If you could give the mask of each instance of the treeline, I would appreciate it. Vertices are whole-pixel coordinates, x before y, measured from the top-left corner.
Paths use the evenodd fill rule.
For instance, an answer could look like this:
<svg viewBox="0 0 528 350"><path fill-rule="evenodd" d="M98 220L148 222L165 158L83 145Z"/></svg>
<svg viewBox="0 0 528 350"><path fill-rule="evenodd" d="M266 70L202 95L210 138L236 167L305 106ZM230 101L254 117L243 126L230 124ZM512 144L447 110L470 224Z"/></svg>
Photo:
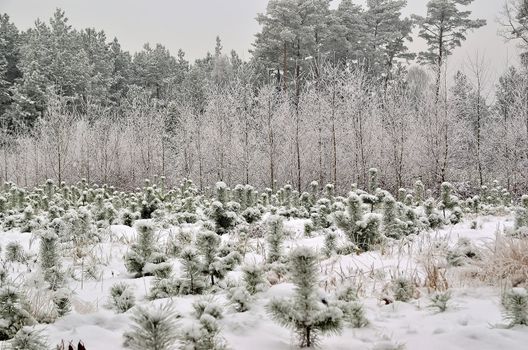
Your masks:
<svg viewBox="0 0 528 350"><path fill-rule="evenodd" d="M370 0L364 8L345 0L332 10L327 0L271 0L265 13L257 18L263 29L256 36L251 59L244 63L234 51L226 55L219 37L213 52L190 63L181 49L175 58L162 44L148 45L134 55L123 50L117 39L108 40L103 30L71 28L63 11L58 9L48 23L37 20L32 28L20 32L6 14L0 16L0 116L2 157L0 179L31 186L48 178L71 182L84 178L90 181L125 187L137 186L143 179L159 175L174 181L183 177L191 178L202 188L218 181L255 184L266 188L287 182L302 190L313 180L336 183L338 189L346 190L352 183L365 184L369 167L381 168L381 183L390 190L411 185L418 178L431 187L448 180L477 186L498 178L513 192L527 188L528 126L527 67L512 68L498 81L494 100L484 94L485 67L478 61L466 75L458 71L453 87L446 87L444 61L463 41L468 31L485 25L461 7L469 1L453 0L430 0L426 17L403 18L401 13L406 1ZM427 52L411 53L407 47L414 26L429 45ZM526 17L521 7L510 10L516 24ZM416 59L422 66L409 67L409 61ZM526 34L520 26L518 40Z"/></svg>

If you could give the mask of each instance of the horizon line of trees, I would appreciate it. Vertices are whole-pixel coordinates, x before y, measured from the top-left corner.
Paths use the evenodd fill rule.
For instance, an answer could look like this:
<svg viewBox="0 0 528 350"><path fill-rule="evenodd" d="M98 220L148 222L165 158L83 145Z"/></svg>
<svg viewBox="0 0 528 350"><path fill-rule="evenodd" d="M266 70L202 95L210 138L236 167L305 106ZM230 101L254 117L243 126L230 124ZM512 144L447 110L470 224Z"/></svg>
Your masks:
<svg viewBox="0 0 528 350"><path fill-rule="evenodd" d="M446 61L456 47L461 46L468 32L484 26L486 21L471 18L471 12L464 9L473 0L430 0L426 17L402 17L405 0L369 0L364 8L346 0L331 10L329 0L270 0L266 13L256 17L263 30L256 34L251 60L243 62L235 51L225 54L219 37L213 52L191 64L181 49L175 58L162 44L145 45L142 51L132 54L123 50L116 38L109 42L103 30L71 28L63 10L58 9L47 24L39 20L28 31L19 31L6 14L0 15L0 180L31 186L50 178L71 182L81 179L130 188L157 174L174 182L181 177L192 178L202 189L219 180L229 184L246 183L272 188L288 182L301 192L315 179L321 184L331 182L344 191L353 183L366 184L368 168L379 167L381 184L392 190L411 185L419 178L431 189L448 180L477 186L498 179L514 193L528 189L527 169L528 149L528 66L512 67L497 81L495 96L491 99L485 88L490 84L483 59L472 61L468 72L456 72L453 86L447 87ZM508 0L504 15L508 37L528 46L528 3L524 0ZM414 27L429 46L425 52L411 53L407 46ZM422 65L409 67L408 62L415 59Z"/></svg>

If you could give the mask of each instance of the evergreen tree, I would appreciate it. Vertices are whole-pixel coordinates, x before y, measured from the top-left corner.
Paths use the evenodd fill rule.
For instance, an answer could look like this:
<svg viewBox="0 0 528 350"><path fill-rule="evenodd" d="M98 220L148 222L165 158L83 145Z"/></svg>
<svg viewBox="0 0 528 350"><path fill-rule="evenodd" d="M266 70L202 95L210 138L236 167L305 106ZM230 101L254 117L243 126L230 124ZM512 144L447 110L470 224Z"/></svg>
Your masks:
<svg viewBox="0 0 528 350"><path fill-rule="evenodd" d="M284 240L283 223L283 219L279 216L273 215L268 220L268 225L269 231L267 237L268 246L267 259L268 263L274 263L279 261L282 256L282 245Z"/></svg>
<svg viewBox="0 0 528 350"><path fill-rule="evenodd" d="M35 330L28 327L25 327L19 330L15 336L10 342L8 349L13 350L42 350L49 349L49 346L44 336L40 332Z"/></svg>
<svg viewBox="0 0 528 350"><path fill-rule="evenodd" d="M317 258L314 252L308 248L300 247L291 252L289 258L289 262L291 278L296 287L296 296L291 300L272 300L267 307L271 317L283 326L291 328L295 331L299 339L299 346L309 348L315 345L320 334L324 335L341 332L343 312L337 308L324 304L317 298L317 292L316 287L318 283L317 268Z"/></svg>
<svg viewBox="0 0 528 350"><path fill-rule="evenodd" d="M505 292L502 298L502 304L504 308L504 318L510 322L509 324L510 326L521 325L528 325L528 291L524 288L514 288Z"/></svg>
<svg viewBox="0 0 528 350"><path fill-rule="evenodd" d="M48 230L41 235L39 258L40 266L43 272L45 281L49 283L51 289L56 290L61 286L64 278L63 273L61 270L58 236L53 230Z"/></svg>
<svg viewBox="0 0 528 350"><path fill-rule="evenodd" d="M456 6L467 6L474 0L430 0L427 4L427 17L413 16L420 26L419 36L428 42L428 50L420 53L418 58L423 63L433 65L436 69L436 80L435 84L436 90L435 94L437 102L439 98L440 88L441 68L447 58L453 51L457 47L461 46L462 41L466 40L466 33L471 30L476 29L486 25L486 21L481 19L473 20L469 18L471 11L462 11Z"/></svg>
<svg viewBox="0 0 528 350"><path fill-rule="evenodd" d="M132 317L133 324L132 330L124 334L125 339L124 344L133 350L143 350L147 349L156 350L169 350L173 348L177 340L177 335L175 331L176 325L176 318L177 316L170 303L156 308L149 309L141 307L137 307L134 311Z"/></svg>

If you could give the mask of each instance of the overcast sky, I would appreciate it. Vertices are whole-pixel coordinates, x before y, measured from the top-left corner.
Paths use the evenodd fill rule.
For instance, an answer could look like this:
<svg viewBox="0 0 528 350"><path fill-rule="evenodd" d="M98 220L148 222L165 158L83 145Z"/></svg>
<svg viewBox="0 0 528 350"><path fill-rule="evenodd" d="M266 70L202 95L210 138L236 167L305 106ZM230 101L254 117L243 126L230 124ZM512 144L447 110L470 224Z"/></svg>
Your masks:
<svg viewBox="0 0 528 350"><path fill-rule="evenodd" d="M140 50L144 43L162 43L175 55L181 47L191 60L204 56L207 51L213 51L216 35L220 35L226 52L234 48L242 58L249 58L248 50L259 27L255 19L257 13L265 11L268 0L0 0L0 11L9 14L13 22L22 30L31 26L36 18L47 20L57 7L64 9L72 25L77 28L93 27L106 31L109 40L116 36L124 48L132 52ZM488 25L469 35L467 41L455 53L449 63L451 70L467 67L468 58L474 57L477 51L489 61L490 73L493 78L504 70L506 63L517 64L517 52L514 44L506 44L498 34L497 20L502 8L503 0L476 0L470 7L474 17L487 19ZM426 0L409 0L405 15L412 13L426 15ZM424 48L424 42L418 39L410 45L413 52ZM333 0L333 6L337 6L338 0ZM366 1L356 0L357 4Z"/></svg>

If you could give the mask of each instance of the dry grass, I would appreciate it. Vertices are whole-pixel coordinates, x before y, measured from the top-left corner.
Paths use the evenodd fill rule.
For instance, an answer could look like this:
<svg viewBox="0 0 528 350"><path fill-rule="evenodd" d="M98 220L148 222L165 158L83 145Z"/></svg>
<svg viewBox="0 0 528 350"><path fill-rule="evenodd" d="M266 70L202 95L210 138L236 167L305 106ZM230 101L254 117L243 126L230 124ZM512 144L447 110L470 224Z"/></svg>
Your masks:
<svg viewBox="0 0 528 350"><path fill-rule="evenodd" d="M496 238L493 244L487 245L483 252L483 258L480 264L480 270L479 277L485 281L495 283L500 282L501 284L505 282L514 286L528 286L528 238L519 238L507 237L497 234Z"/></svg>

